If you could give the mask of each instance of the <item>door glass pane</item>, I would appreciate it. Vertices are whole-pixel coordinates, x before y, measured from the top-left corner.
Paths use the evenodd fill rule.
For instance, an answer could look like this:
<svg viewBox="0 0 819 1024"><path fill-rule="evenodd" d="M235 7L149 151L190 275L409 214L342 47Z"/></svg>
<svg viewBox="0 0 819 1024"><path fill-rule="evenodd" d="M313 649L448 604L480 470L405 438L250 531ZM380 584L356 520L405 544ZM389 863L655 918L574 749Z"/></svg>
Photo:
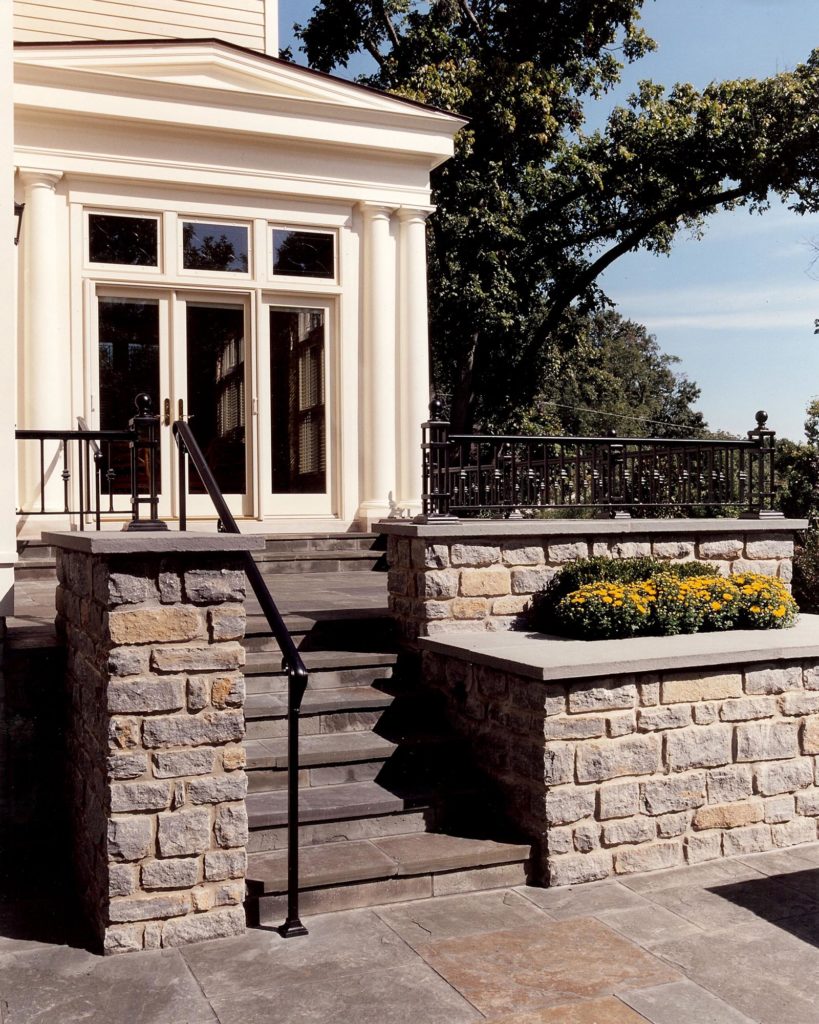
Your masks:
<svg viewBox="0 0 819 1024"><path fill-rule="evenodd" d="M221 306L187 304L187 362L188 408L192 431L223 494L244 494L246 490L245 369L244 358L244 308L240 306ZM204 484L191 466L190 492L196 494L205 493Z"/></svg>
<svg viewBox="0 0 819 1024"><path fill-rule="evenodd" d="M203 223L184 221L183 226L183 265L185 269L191 269L246 273L248 269L248 230L244 226Z"/></svg>
<svg viewBox="0 0 819 1024"><path fill-rule="evenodd" d="M158 263L158 221L155 217L148 218L89 214L89 261L95 263L119 264L156 267Z"/></svg>
<svg viewBox="0 0 819 1024"><path fill-rule="evenodd" d="M100 409L100 429L105 430L126 430L129 419L136 414L134 400L137 394L144 392L151 396L154 413L159 412L159 304L157 300L135 300L123 298L99 298L98 303L98 346ZM130 493L130 453L126 442L103 447L107 472L103 477L105 493ZM146 466L140 466L140 491L148 493L148 480ZM157 453L157 488L159 488L159 453Z"/></svg>
<svg viewBox="0 0 819 1024"><path fill-rule="evenodd" d="M272 488L274 493L326 493L326 478L325 373L325 311L318 309L270 309L271 408L272 436Z"/></svg>
<svg viewBox="0 0 819 1024"><path fill-rule="evenodd" d="M331 279L335 278L334 259L334 235L330 233L273 229L273 269L274 275Z"/></svg>

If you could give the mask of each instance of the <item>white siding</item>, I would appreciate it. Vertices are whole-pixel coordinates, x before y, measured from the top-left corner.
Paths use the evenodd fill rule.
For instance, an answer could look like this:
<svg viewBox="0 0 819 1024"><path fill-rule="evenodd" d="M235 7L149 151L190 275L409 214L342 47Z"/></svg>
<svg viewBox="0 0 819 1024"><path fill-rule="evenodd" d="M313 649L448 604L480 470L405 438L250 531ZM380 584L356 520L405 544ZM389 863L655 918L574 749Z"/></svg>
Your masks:
<svg viewBox="0 0 819 1024"><path fill-rule="evenodd" d="M119 40L150 38L217 38L263 52L265 48L265 8L274 18L277 5L269 0L136 0L14 0L14 38L16 42L36 42L82 40Z"/></svg>

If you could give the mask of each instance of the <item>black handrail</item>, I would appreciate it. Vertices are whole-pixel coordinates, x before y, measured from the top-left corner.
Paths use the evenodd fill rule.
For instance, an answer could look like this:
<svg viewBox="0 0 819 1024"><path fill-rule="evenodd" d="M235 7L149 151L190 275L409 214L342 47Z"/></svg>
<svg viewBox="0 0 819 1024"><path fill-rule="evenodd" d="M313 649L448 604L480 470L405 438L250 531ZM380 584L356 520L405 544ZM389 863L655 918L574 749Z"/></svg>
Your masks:
<svg viewBox="0 0 819 1024"><path fill-rule="evenodd" d="M98 532L101 528L101 512L100 508L101 500L101 476L103 471L104 457L100 446L93 437L86 437L87 455L89 450L93 458L95 469L94 477L95 481L95 527ZM90 435L90 429L84 417L78 415L77 420L78 430L83 434ZM85 485L86 489L85 500L86 507L90 509L90 471L85 478ZM83 529L82 521L79 528ZM80 486L82 487L82 478Z"/></svg>
<svg viewBox="0 0 819 1024"><path fill-rule="evenodd" d="M243 552L245 572L282 654L282 666L288 675L288 871L287 918L279 930L283 937L306 935L307 930L299 918L299 864L298 841L299 813L298 791L299 763L299 717L302 700L308 684L308 674L300 654L257 565L250 552ZM173 433L179 451L179 493L180 503L179 528L186 531L187 458L191 460L214 505L219 520L218 527L221 532L236 534L241 532L227 504L215 478L188 424L181 420L173 423Z"/></svg>

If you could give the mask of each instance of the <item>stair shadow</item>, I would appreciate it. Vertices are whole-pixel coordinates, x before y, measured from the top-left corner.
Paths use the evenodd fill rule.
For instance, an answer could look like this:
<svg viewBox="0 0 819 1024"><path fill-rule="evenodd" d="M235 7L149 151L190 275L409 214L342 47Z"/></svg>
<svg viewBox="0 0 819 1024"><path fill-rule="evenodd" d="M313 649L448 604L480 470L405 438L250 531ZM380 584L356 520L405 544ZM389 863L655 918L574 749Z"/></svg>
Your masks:
<svg viewBox="0 0 819 1024"><path fill-rule="evenodd" d="M798 871L709 887L707 891L751 912L758 917L794 935L803 941L819 946L819 868L807 868Z"/></svg>

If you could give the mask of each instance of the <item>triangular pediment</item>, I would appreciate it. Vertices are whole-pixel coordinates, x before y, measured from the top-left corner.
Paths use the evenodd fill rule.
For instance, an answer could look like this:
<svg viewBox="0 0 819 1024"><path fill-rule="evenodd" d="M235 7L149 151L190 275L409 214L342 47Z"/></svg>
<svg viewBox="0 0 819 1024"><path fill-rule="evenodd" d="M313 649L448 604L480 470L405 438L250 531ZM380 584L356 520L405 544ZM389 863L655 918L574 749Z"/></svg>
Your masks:
<svg viewBox="0 0 819 1024"><path fill-rule="evenodd" d="M403 117L451 121L454 132L462 121L444 112L369 89L336 77L315 72L297 65L216 40L121 43L22 44L15 48L15 63L103 77L128 80L132 85L156 83L213 93L220 92L345 108L363 114L394 114ZM123 91L129 90L123 80Z"/></svg>

